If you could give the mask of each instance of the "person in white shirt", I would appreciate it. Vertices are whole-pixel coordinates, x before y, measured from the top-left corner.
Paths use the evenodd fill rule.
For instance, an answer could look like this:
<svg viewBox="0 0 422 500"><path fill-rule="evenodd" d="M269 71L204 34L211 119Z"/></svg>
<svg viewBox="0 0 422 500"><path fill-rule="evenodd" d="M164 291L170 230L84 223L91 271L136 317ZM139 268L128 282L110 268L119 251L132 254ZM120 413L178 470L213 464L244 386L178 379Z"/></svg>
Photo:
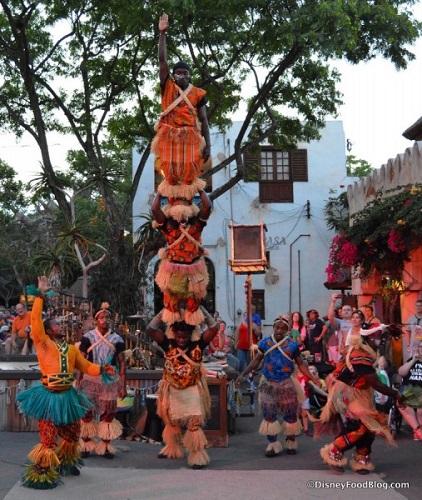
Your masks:
<svg viewBox="0 0 422 500"><path fill-rule="evenodd" d="M340 355L343 351L345 346L346 338L348 332L352 326L351 319L352 314L353 310L351 306L346 304L341 307L341 319L336 317L335 311L335 307L337 300L342 298L342 294L333 293L328 311L328 320L335 329L336 329L338 337L338 344L339 346L338 351Z"/></svg>
<svg viewBox="0 0 422 500"><path fill-rule="evenodd" d="M407 356L412 356L419 352L418 351L419 342L422 341L422 300L418 299L415 304L416 313L408 318L406 327L404 331L405 335L404 334L405 344L404 349L407 350ZM406 355L404 355L405 360L406 359Z"/></svg>

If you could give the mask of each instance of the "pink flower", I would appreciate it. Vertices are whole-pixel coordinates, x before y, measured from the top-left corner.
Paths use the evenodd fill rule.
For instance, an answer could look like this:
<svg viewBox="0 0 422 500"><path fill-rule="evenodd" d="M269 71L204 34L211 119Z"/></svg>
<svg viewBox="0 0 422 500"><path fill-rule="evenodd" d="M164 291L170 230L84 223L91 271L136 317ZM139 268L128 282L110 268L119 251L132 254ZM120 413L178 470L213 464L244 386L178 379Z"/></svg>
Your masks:
<svg viewBox="0 0 422 500"><path fill-rule="evenodd" d="M341 269L355 266L358 262L359 256L357 246L351 243L345 235L341 234L334 237L331 244L330 249L329 264L326 270L328 277L328 281L331 282L335 281L339 278Z"/></svg>
<svg viewBox="0 0 422 500"><path fill-rule="evenodd" d="M396 253L400 253L406 250L406 246L404 240L403 242L402 234L398 231L391 229L388 238L387 243L392 252Z"/></svg>

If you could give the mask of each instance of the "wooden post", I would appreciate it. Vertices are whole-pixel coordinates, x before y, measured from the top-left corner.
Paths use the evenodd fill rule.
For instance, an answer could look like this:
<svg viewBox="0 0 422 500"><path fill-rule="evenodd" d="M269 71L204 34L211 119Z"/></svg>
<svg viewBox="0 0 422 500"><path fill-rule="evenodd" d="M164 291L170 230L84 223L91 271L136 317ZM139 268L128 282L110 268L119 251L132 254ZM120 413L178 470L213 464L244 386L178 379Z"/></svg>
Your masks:
<svg viewBox="0 0 422 500"><path fill-rule="evenodd" d="M252 303L252 279L251 274L248 274L244 284L246 297L245 299L246 305L245 303L247 313L248 323L249 348L251 348L253 341L252 332L253 334L252 323L252 307L251 309Z"/></svg>

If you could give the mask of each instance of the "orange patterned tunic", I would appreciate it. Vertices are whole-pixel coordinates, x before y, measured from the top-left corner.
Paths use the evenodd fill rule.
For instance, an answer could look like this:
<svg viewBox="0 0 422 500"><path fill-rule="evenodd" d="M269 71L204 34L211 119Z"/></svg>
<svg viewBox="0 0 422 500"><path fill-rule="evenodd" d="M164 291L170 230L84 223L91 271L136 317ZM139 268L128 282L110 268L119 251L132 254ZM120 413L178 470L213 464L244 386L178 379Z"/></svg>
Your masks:
<svg viewBox="0 0 422 500"><path fill-rule="evenodd" d="M179 228L180 223L169 217L160 228L166 240L168 246L167 255L167 259L171 261L186 264L190 264L200 257L204 254L204 250L202 246L198 246L185 237L180 240L180 242L173 246L170 246L179 239L182 233ZM192 236L195 241L201 243L201 233L206 224L206 222L194 217L189 220L185 228L191 237Z"/></svg>
<svg viewBox="0 0 422 500"><path fill-rule="evenodd" d="M175 340L165 338L160 345L165 352L165 362L163 374L163 379L169 383L173 387L177 389L184 389L196 385L200 382L202 375L201 368L201 364L203 352L208 344L201 339L198 341L190 341L187 348L183 351L177 347Z"/></svg>
<svg viewBox="0 0 422 500"><path fill-rule="evenodd" d="M173 110L160 119L160 123L164 123L172 127L197 127L196 116L184 99ZM168 109L179 96L179 91L173 79L169 77L164 84L162 88L162 94L161 105L163 112ZM207 92L193 85L187 96L192 105L195 110L197 109L206 103L205 96Z"/></svg>
<svg viewBox="0 0 422 500"><path fill-rule="evenodd" d="M183 99L170 111L166 112L180 96L181 90L176 85L173 79L169 77L162 87L162 99L161 104L163 112L155 128L157 133L150 150L156 155L161 172L170 185L191 184L201 174L202 162L202 153L205 143L204 139L201 134L196 110L206 104L205 96L206 92L190 84L190 90L186 93L186 97L191 104L191 106Z"/></svg>
<svg viewBox="0 0 422 500"><path fill-rule="evenodd" d="M31 315L32 335L42 375L42 382L45 387L52 390L67 390L73 381L73 375L75 368L85 373L97 376L101 374L101 367L86 360L75 346L65 343L60 345L53 341L45 332L41 314L43 306L43 298L37 297L34 302ZM65 350L60 350L62 345Z"/></svg>

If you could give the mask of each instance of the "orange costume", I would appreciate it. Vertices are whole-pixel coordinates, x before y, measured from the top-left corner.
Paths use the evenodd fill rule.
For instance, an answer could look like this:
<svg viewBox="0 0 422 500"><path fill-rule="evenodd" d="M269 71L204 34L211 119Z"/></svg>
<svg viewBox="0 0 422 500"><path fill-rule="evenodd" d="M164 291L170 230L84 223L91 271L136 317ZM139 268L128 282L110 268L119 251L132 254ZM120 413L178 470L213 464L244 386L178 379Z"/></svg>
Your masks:
<svg viewBox="0 0 422 500"><path fill-rule="evenodd" d="M42 297L37 297L34 302L31 319L34 343L37 349L37 355L42 375L42 382L45 387L52 390L65 390L69 389L74 379L73 374L76 369L93 376L97 376L101 374L101 367L86 360L75 346L64 342L60 345L53 341L45 332L41 314L43 303ZM53 383L56 377L61 378L68 381L59 384Z"/></svg>
<svg viewBox="0 0 422 500"><path fill-rule="evenodd" d="M355 447L356 451L349 464L353 470L361 474L366 474L373 470L374 466L370 460L372 445L376 435L384 437L389 444L394 445L394 441L382 415L376 411L373 389L365 376L375 373L374 364L377 358L377 353L372 347L363 341L361 336L352 336L349 341L350 343L344 363L340 363L333 374L336 378L329 390L328 400L322 411L319 424L320 428L319 432L336 429L340 415L342 428L332 443L326 445L320 451L321 457L325 463L339 472L343 472L343 468L347 461L344 452ZM396 397L398 392L385 386L388 392L382 392Z"/></svg>
<svg viewBox="0 0 422 500"><path fill-rule="evenodd" d="M16 317L13 322L12 327L12 335L16 335L21 339L27 339L28 337L28 333L24 331L31 325L31 314L28 310L27 312L25 312L23 316L16 316Z"/></svg>
<svg viewBox="0 0 422 500"><path fill-rule="evenodd" d="M12 331L11 340L15 342L18 348L13 352L21 352L24 346L26 341L29 341L30 337L31 315L30 311L26 311L23 315L17 315L14 320L12 326Z"/></svg>
<svg viewBox="0 0 422 500"><path fill-rule="evenodd" d="M197 116L197 109L206 104L205 91L190 84L185 91L175 84L173 78L169 76L161 89L162 93L161 104L162 112L155 128L157 133L152 144L151 150L159 160L159 166L167 182L172 186L180 184L192 184L201 173L202 163L202 153L205 143Z"/></svg>
<svg viewBox="0 0 422 500"><path fill-rule="evenodd" d="M158 330L165 334L161 341L156 341L165 353L165 361L162 380L158 394L157 413L162 419L165 425L163 432L163 439L165 444L158 457L175 458L183 458L183 447L188 451L188 465L198 469L208 464L210 460L206 450L207 440L202 428L205 423L206 418L210 413L211 401L206 379L206 373L202 363L203 352L209 344L200 333L201 325L185 329L191 333L191 338L183 349L179 346L174 336L174 330L161 322L159 313L149 324L147 330ZM209 328L213 328L216 322L204 309L205 321ZM177 329L185 328L187 324L179 323L175 325ZM182 436L182 427L186 427L186 433Z"/></svg>
<svg viewBox="0 0 422 500"><path fill-rule="evenodd" d="M165 309L163 320L170 323L180 320L180 301L184 299L186 311L183 319L189 324L199 324L203 319L203 315L199 308L202 300L205 296L209 278L205 261L203 257L205 251L201 244L201 234L206 222L194 215L188 219L178 221L170 217L159 227L167 242L167 246L159 251L159 256L162 260L156 278L156 282L164 294L163 300Z"/></svg>
<svg viewBox="0 0 422 500"><path fill-rule="evenodd" d="M43 298L37 297L34 302L31 318L32 328L32 334L42 375L40 384L35 385L26 391L19 394L16 398L20 409L24 414L39 420L39 430L41 443L35 446L28 456L31 462L27 466L22 479L23 485L35 489L50 489L55 487L60 483L59 474L65 475L69 474L78 475L79 471L77 467L81 465L78 444L80 433L80 419L89 409L91 405L85 396L74 388L72 384L74 380L73 374L76 369L94 376L102 374L102 367L86 360L76 347L65 342L56 342L46 334L42 318ZM62 438L60 444L56 445L58 435Z"/></svg>

